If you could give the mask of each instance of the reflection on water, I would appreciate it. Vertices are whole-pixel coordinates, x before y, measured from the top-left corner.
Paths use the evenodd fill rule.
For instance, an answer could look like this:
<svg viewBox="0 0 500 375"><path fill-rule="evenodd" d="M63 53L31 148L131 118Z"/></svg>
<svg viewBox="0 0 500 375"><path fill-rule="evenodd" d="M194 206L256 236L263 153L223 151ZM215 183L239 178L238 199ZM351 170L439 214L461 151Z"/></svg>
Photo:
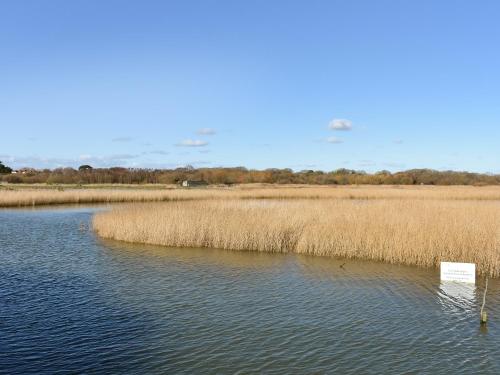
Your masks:
<svg viewBox="0 0 500 375"><path fill-rule="evenodd" d="M171 249L98 240L89 230L82 230L81 223L89 223L93 209L72 208L64 210L0 211L0 372L25 374L64 371L72 373L337 373L428 373L439 374L500 373L500 281L490 280L486 305L490 318L487 330L479 326L479 309L484 285L480 281L476 286L440 282L438 270L308 256L198 249Z"/></svg>
<svg viewBox="0 0 500 375"><path fill-rule="evenodd" d="M440 283L440 289L438 293L442 300L443 305L449 304L459 306L464 309L473 310L476 305L476 285L468 283L462 283L449 281L445 281Z"/></svg>

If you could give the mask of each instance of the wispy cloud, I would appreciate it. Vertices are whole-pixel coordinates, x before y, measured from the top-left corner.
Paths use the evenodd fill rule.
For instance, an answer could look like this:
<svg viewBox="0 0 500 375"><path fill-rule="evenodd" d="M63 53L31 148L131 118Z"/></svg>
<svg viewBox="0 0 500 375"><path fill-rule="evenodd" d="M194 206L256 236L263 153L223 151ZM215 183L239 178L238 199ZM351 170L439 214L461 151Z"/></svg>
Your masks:
<svg viewBox="0 0 500 375"><path fill-rule="evenodd" d="M125 153L121 154L114 154L101 156L97 156L85 154L79 156L78 161L82 161L89 164L94 164L97 166L102 166L104 167L118 165L116 164L123 165L128 164L131 160L136 159L141 156L137 154L132 154ZM69 158L69 163L66 165L75 165L76 161L72 161Z"/></svg>
<svg viewBox="0 0 500 375"><path fill-rule="evenodd" d="M392 168L400 169L405 168L405 164L404 163L392 162L387 162L382 165Z"/></svg>
<svg viewBox="0 0 500 375"><path fill-rule="evenodd" d="M122 160L133 159L139 157L139 155L131 154L114 154L107 157L110 160Z"/></svg>
<svg viewBox="0 0 500 375"><path fill-rule="evenodd" d="M202 129L198 129L197 132L198 135L214 135L216 134L216 130L212 128L200 128Z"/></svg>
<svg viewBox="0 0 500 375"><path fill-rule="evenodd" d="M332 130L343 131L348 131L352 130L352 123L350 120L344 119L334 119L329 123L328 128Z"/></svg>
<svg viewBox="0 0 500 375"><path fill-rule="evenodd" d="M73 166L78 165L82 159L78 158L49 157L41 157L36 155L22 156L21 157L10 155L2 155L1 157L4 162L8 161L11 167L16 168L26 167L39 168L41 169L46 168L55 168ZM86 157L89 155L84 155L82 156Z"/></svg>
<svg viewBox="0 0 500 375"><path fill-rule="evenodd" d="M327 142L333 144L338 144L343 143L343 140L339 138L335 137L329 137L324 140Z"/></svg>
<svg viewBox="0 0 500 375"><path fill-rule="evenodd" d="M8 161L13 168L30 167L42 169L45 168L78 167L81 163L90 164L96 167L127 166L134 160L139 157L139 155L131 154L116 154L101 156L96 156L88 154L82 154L79 156L74 158L54 157L26 156L20 157L9 155L3 155L7 157L0 160Z"/></svg>
<svg viewBox="0 0 500 375"><path fill-rule="evenodd" d="M15 157L11 155L5 154L1 154L0 157L0 161L3 161L4 163L9 162L13 162L15 161Z"/></svg>
<svg viewBox="0 0 500 375"><path fill-rule="evenodd" d="M163 155L169 155L170 153L166 151L162 150L152 150L154 151L150 151L146 152L146 154L150 154Z"/></svg>
<svg viewBox="0 0 500 375"><path fill-rule="evenodd" d="M402 144L403 142L403 140L401 139L397 139L393 140L393 143L396 144Z"/></svg>
<svg viewBox="0 0 500 375"><path fill-rule="evenodd" d="M299 169L305 169L309 170L310 169L317 168L318 165L316 164L295 164L297 165L293 165L290 167L296 170Z"/></svg>
<svg viewBox="0 0 500 375"><path fill-rule="evenodd" d="M360 160L358 164L358 166L363 167L371 167L376 165L376 163L374 161L370 160Z"/></svg>
<svg viewBox="0 0 500 375"><path fill-rule="evenodd" d="M201 140L186 139L176 144L176 146L183 147L203 147L208 145L208 142Z"/></svg>
<svg viewBox="0 0 500 375"><path fill-rule="evenodd" d="M125 136L121 136L119 137L114 138L113 137L112 142L129 142L133 140L133 138L131 137Z"/></svg>

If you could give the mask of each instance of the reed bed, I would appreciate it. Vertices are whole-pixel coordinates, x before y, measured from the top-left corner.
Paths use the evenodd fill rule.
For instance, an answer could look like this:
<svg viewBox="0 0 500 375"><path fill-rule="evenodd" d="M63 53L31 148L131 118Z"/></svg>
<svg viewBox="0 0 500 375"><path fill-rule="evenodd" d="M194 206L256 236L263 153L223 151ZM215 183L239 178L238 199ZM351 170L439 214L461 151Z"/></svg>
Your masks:
<svg viewBox="0 0 500 375"><path fill-rule="evenodd" d="M442 200L500 200L500 186L479 187L463 186L444 187L426 186L299 186L256 186L242 185L234 187L214 187L198 189L167 188L159 189L146 188L108 189L44 189L40 188L32 189L27 188L10 190L8 186L0 186L0 207L14 207L65 204L84 204L126 202L149 202L197 200L256 199L300 199L343 199L366 200L381 199Z"/></svg>
<svg viewBox="0 0 500 375"><path fill-rule="evenodd" d="M441 261L476 262L478 273L495 277L500 276L500 200L484 200L456 199L464 196L455 191L452 199L323 199L319 200L309 199L276 200L240 199L136 204L117 207L107 212L98 213L93 219L93 228L100 237L130 242L178 247L200 247L271 252L289 252L334 257L367 259L399 264L434 267Z"/></svg>
<svg viewBox="0 0 500 375"><path fill-rule="evenodd" d="M172 189L167 190L144 190L140 189L130 190L108 189L98 189L52 190L33 189L31 190L24 189L22 190L0 190L0 207L15 207L68 204L120 203L127 202L153 202L200 199L211 199L222 192L213 191Z"/></svg>

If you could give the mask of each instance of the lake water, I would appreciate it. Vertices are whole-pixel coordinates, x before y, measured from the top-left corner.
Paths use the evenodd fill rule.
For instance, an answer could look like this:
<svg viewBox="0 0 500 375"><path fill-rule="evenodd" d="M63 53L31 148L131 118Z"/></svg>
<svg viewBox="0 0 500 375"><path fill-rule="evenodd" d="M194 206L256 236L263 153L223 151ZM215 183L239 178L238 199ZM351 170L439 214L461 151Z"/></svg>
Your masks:
<svg viewBox="0 0 500 375"><path fill-rule="evenodd" d="M500 281L490 279L487 299L488 329L480 328L478 319L483 287L482 279L475 287L440 284L438 270L347 260L343 270L340 266L344 261L319 257L198 249L171 249L100 241L88 228L95 208L66 208L60 209L0 211L0 372L8 374L104 373L151 374L299 373L380 374L422 373L443 374L500 374Z"/></svg>

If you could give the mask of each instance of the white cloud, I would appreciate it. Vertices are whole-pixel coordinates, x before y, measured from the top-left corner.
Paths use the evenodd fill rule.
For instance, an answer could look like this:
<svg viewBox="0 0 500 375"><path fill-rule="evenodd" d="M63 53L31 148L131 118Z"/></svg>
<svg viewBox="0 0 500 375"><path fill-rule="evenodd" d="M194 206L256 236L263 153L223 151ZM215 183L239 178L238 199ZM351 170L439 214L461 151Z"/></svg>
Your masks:
<svg viewBox="0 0 500 375"><path fill-rule="evenodd" d="M101 156L95 156L87 154L83 154L75 158L53 157L27 156L20 157L10 156L7 159L13 168L30 167L41 169L47 168L72 167L77 168L81 163L89 164L96 167L129 166L133 161L131 160L138 158L140 155L128 154L116 154Z"/></svg>
<svg viewBox="0 0 500 375"><path fill-rule="evenodd" d="M78 161L72 159L47 157L31 156L16 157L11 155L7 158L11 164L10 166L15 169L25 167L40 168L38 169L49 168L53 168L69 166L78 162Z"/></svg>
<svg viewBox="0 0 500 375"><path fill-rule="evenodd" d="M212 128L200 128L202 129L198 129L197 134L200 135L214 135L216 134L216 130Z"/></svg>
<svg viewBox="0 0 500 375"><path fill-rule="evenodd" d="M350 120L344 119L334 119L328 124L329 129L333 130L348 131L352 130L352 123Z"/></svg>
<svg viewBox="0 0 500 375"><path fill-rule="evenodd" d="M186 139L176 145L176 146L183 147L203 147L208 145L208 142L202 140L198 140Z"/></svg>
<svg viewBox="0 0 500 375"><path fill-rule="evenodd" d="M334 144L338 144L343 143L343 140L339 138L335 137L328 137L327 139L326 137L326 142Z"/></svg>

